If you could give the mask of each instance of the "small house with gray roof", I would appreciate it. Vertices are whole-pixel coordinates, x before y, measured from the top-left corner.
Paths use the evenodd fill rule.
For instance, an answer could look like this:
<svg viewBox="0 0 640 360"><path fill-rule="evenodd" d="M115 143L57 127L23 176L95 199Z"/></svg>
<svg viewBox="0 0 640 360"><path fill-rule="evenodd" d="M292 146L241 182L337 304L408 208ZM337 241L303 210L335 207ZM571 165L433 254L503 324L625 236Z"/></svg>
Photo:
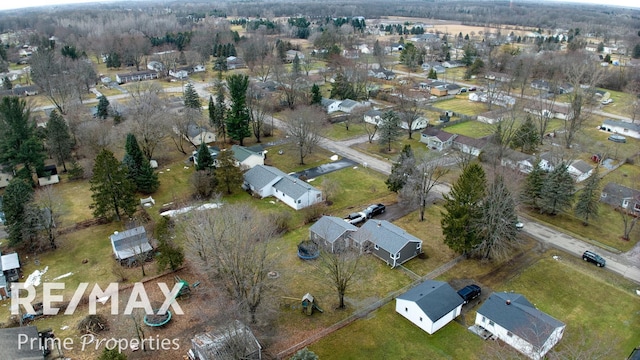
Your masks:
<svg viewBox="0 0 640 360"><path fill-rule="evenodd" d="M323 216L311 226L309 230L310 234L309 238L317 243L324 245L326 249L333 253L338 252L352 246L353 241L350 236L358 230L358 228L340 218L332 216Z"/></svg>
<svg viewBox="0 0 640 360"><path fill-rule="evenodd" d="M45 360L44 354L46 347L42 342L42 339L38 331L36 326L25 326L21 327L7 328L0 329L0 356L2 359L21 360Z"/></svg>
<svg viewBox="0 0 640 360"><path fill-rule="evenodd" d="M603 121L602 126L601 124L600 129L609 132L611 132L625 136L628 136L633 138L640 139L640 124L614 120L608 119Z"/></svg>
<svg viewBox="0 0 640 360"><path fill-rule="evenodd" d="M600 201L601 201L615 208L623 209L636 216L640 216L640 190L633 189L613 182L608 182L603 188L601 192Z"/></svg>
<svg viewBox="0 0 640 360"><path fill-rule="evenodd" d="M517 293L495 292L487 299L477 311L475 325L484 329L496 337L531 359L538 360L543 359L546 353L559 342L563 335L566 325L560 321L539 310L522 295Z"/></svg>
<svg viewBox="0 0 640 360"><path fill-rule="evenodd" d="M464 302L461 296L446 282L431 280L427 280L404 293L396 298L396 312L403 316L426 332L432 334L459 316Z"/></svg>
<svg viewBox="0 0 640 360"><path fill-rule="evenodd" d="M354 236L358 238L360 244L364 247L370 248L372 253L387 263L392 269L400 265L422 253L422 240L408 233L403 229L385 220L368 220L363 226L359 228ZM366 246L364 239L371 243L371 247Z"/></svg>
<svg viewBox="0 0 640 360"><path fill-rule="evenodd" d="M115 232L110 237L112 248L115 258L123 264L132 265L135 261L137 256L150 253L153 249L147 236L145 228L142 226L120 232Z"/></svg>
<svg viewBox="0 0 640 360"><path fill-rule="evenodd" d="M340 107L341 101L332 99L322 98L321 103L322 106L326 111L329 114L340 110Z"/></svg>
<svg viewBox="0 0 640 360"><path fill-rule="evenodd" d="M422 131L421 135L420 142L425 143L429 148L434 150L441 151L451 148L453 144L453 142L457 135L456 134L452 134L434 127L427 127Z"/></svg>
<svg viewBox="0 0 640 360"><path fill-rule="evenodd" d="M282 201L289 206L297 210L313 205L322 201L322 192L304 181L289 175L274 167L263 165L258 165L244 173L244 181L243 188L252 192L261 198L273 196Z"/></svg>
<svg viewBox="0 0 640 360"><path fill-rule="evenodd" d="M585 180L593 173L594 169L591 165L582 160L576 160L568 166L567 170L572 177L577 181L575 182L580 182Z"/></svg>
<svg viewBox="0 0 640 360"><path fill-rule="evenodd" d="M257 152L252 148L245 147L237 145L232 145L231 151L233 151L234 157L237 162L238 166L245 169L249 169L254 167L258 165L264 165L264 150Z"/></svg>
<svg viewBox="0 0 640 360"><path fill-rule="evenodd" d="M338 109L343 112L347 113L351 113L353 111L357 108L363 106L365 106L365 104L349 99L344 99L346 100L342 100L338 106Z"/></svg>
<svg viewBox="0 0 640 360"><path fill-rule="evenodd" d="M453 148L462 152L468 154L475 156L479 156L479 155L482 150L488 143L488 138L480 138L478 139L458 134L453 141Z"/></svg>
<svg viewBox="0 0 640 360"><path fill-rule="evenodd" d="M20 264L17 252L10 254L6 254L1 256L0 267L0 299L4 299L8 297L10 292L10 283L19 281L20 275Z"/></svg>

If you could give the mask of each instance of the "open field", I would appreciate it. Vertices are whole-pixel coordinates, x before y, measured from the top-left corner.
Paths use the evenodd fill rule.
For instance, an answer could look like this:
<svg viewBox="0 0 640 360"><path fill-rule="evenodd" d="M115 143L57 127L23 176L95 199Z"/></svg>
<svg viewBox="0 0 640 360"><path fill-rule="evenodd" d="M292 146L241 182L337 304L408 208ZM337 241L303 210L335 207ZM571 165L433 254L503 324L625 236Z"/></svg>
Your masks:
<svg viewBox="0 0 640 360"><path fill-rule="evenodd" d="M433 106L443 111L450 110L457 114L463 114L469 116L476 116L485 112L488 111L487 105L483 103L470 101L467 96L463 98L455 97L457 98L434 102Z"/></svg>

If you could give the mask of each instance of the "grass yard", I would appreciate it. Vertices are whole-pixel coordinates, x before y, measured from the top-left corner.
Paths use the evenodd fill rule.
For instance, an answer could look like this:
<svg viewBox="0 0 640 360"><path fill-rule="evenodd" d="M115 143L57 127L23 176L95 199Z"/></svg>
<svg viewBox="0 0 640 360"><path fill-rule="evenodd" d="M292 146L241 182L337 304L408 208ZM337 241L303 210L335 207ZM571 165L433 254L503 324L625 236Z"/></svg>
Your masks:
<svg viewBox="0 0 640 360"><path fill-rule="evenodd" d="M413 152L416 157L427 156L431 156L432 152L427 148L425 144L420 142L420 132L416 131L413 135L413 139L408 139L405 131L403 132L399 139L391 144L391 152L387 151L387 145L382 145L377 141L371 142L373 143L366 142L354 145L358 150L375 157L391 161L394 161L399 155L405 145L411 145Z"/></svg>
<svg viewBox="0 0 640 360"><path fill-rule="evenodd" d="M317 146L315 150L304 158L304 164L300 166L299 149L292 143L284 143L286 144L277 145L269 148L268 156L265 161L265 165L273 166L281 170L286 173L299 171L314 167L331 162L330 158L333 154ZM282 154L278 154L280 150L282 150Z"/></svg>
<svg viewBox="0 0 640 360"><path fill-rule="evenodd" d="M478 121L469 121L460 123L449 126L445 126L442 130L450 133L463 135L474 138L480 138L492 134L495 130L495 125L485 123Z"/></svg>
<svg viewBox="0 0 640 360"><path fill-rule="evenodd" d="M539 309L567 324L567 330L564 337L554 350L559 352L580 345L586 340L587 345L602 340L613 351L605 358L624 358L640 341L640 305L632 292L634 284L588 264L584 264L577 258L563 255L554 250L546 252L541 260L536 261L505 282L492 283L495 291L513 291L523 294ZM336 358L336 349L340 349L340 359L387 359L389 353L400 359L426 358L439 359L482 359L496 350L492 342L484 342L465 328L473 322L476 308L466 309L467 314L441 329L433 335L429 335L396 313L393 301L365 318L357 321L309 346L320 358ZM491 272L496 264L483 264L468 260L455 267L444 278L462 269L465 277L474 278L475 272ZM560 254L560 261L552 260L551 255ZM514 350L509 356L518 356ZM590 296L583 296L587 290Z"/></svg>
<svg viewBox="0 0 640 360"><path fill-rule="evenodd" d="M367 131L364 123L356 123L350 122L348 131L345 123L335 123L326 125L322 130L322 136L326 137L332 140L339 141L346 140L362 136L367 135Z"/></svg>
<svg viewBox="0 0 640 360"><path fill-rule="evenodd" d="M462 114L470 116L476 116L485 112L488 111L487 105L483 103L479 102L474 102L467 99L469 98L454 98L435 102L433 106L443 111L450 110L457 114Z"/></svg>

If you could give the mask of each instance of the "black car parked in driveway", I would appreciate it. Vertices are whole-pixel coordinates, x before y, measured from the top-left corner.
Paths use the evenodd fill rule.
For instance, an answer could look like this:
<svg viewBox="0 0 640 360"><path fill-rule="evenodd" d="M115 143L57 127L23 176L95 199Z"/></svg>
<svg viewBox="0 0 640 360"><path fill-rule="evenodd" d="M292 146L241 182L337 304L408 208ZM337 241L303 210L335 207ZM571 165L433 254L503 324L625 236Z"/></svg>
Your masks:
<svg viewBox="0 0 640 360"><path fill-rule="evenodd" d="M462 298L464 300L464 304L465 304L481 295L481 288L477 285L473 284L465 287L461 289L457 292Z"/></svg>
<svg viewBox="0 0 640 360"><path fill-rule="evenodd" d="M595 264L599 267L604 267L606 263L606 260L599 255L591 251L585 251L582 256L583 260L586 261L591 262Z"/></svg>
<svg viewBox="0 0 640 360"><path fill-rule="evenodd" d="M379 215L385 212L386 207L384 204L378 203L380 204L375 204L371 205L364 210L363 213L365 213L367 217L367 218L371 218L374 216Z"/></svg>

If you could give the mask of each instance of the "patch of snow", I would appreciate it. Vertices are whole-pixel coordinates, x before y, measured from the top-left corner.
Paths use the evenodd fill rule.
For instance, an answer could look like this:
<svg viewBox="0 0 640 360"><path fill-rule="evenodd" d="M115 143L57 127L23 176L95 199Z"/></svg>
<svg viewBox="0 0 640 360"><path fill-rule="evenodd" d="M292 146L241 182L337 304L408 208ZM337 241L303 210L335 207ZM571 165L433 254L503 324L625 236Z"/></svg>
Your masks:
<svg viewBox="0 0 640 360"><path fill-rule="evenodd" d="M186 213L192 210L201 210L216 209L222 207L223 203L208 203L195 207L197 206L190 206L186 207L176 210L170 210L160 213L161 216L167 216L171 217Z"/></svg>
<svg viewBox="0 0 640 360"><path fill-rule="evenodd" d="M640 290L636 290L636 293L639 297L640 295Z"/></svg>
<svg viewBox="0 0 640 360"><path fill-rule="evenodd" d="M69 328L69 326L65 325L60 328L61 330L65 330Z"/></svg>
<svg viewBox="0 0 640 360"><path fill-rule="evenodd" d="M340 158L339 157L338 155L334 155L330 157L330 160L335 161L336 161Z"/></svg>
<svg viewBox="0 0 640 360"><path fill-rule="evenodd" d="M59 276L52 279L52 281L54 281L73 275L73 272L70 272Z"/></svg>
<svg viewBox="0 0 640 360"><path fill-rule="evenodd" d="M36 286L40 285L41 279L44 274L48 271L48 266L47 266L41 271L36 269L33 273L28 276L26 281L25 282L25 287L32 286Z"/></svg>
<svg viewBox="0 0 640 360"><path fill-rule="evenodd" d="M354 166L353 169L358 169L358 166Z"/></svg>
<svg viewBox="0 0 640 360"><path fill-rule="evenodd" d="M317 179L315 178L311 178L313 179L308 179L307 182L311 182Z"/></svg>
<svg viewBox="0 0 640 360"><path fill-rule="evenodd" d="M554 255L553 258L555 260L560 260L561 259L560 256Z"/></svg>

